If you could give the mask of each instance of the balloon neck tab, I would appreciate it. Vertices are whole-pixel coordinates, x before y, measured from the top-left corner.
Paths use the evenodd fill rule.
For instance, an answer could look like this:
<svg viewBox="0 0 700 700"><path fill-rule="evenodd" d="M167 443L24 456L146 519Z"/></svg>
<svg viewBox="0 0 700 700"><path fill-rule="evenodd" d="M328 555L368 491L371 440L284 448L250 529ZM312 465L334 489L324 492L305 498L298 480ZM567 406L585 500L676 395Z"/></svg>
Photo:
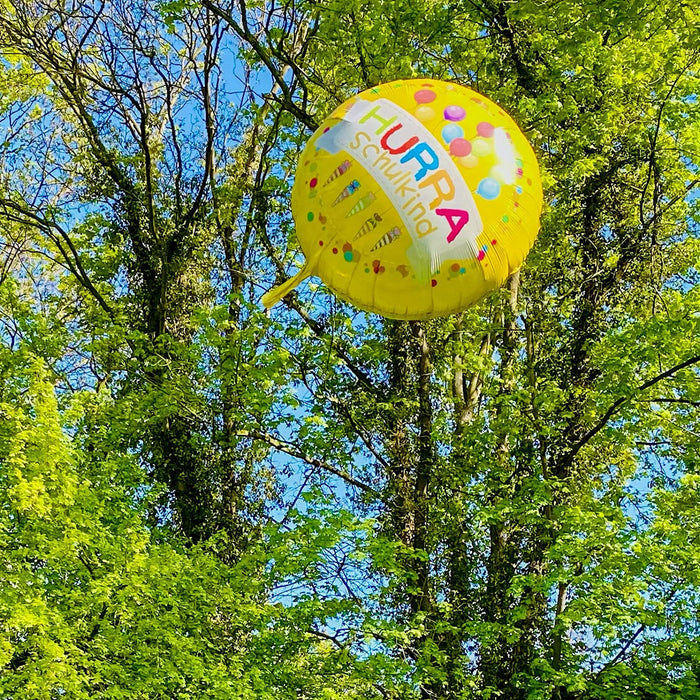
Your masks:
<svg viewBox="0 0 700 700"><path fill-rule="evenodd" d="M312 274L312 266L307 262L297 273L285 282L277 286L270 290L262 296L261 301L266 308L270 308L280 302L283 298L297 287L301 282Z"/></svg>

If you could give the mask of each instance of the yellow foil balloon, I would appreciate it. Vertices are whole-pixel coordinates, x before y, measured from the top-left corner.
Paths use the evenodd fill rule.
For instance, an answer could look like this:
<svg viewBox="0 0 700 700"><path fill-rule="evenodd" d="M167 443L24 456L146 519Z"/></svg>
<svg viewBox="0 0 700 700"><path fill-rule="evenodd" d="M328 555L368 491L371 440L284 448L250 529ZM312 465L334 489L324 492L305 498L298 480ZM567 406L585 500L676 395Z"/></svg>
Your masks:
<svg viewBox="0 0 700 700"><path fill-rule="evenodd" d="M297 227L297 236L308 261L295 277L264 295L262 302L271 307L308 275L317 275L339 296L366 310L397 319L420 319L446 315L462 310L499 286L521 265L537 234L542 203L542 189L536 157L516 123L492 101L465 87L445 82L421 79L388 83L359 94L336 109L311 138L301 156L292 193L292 211Z"/></svg>

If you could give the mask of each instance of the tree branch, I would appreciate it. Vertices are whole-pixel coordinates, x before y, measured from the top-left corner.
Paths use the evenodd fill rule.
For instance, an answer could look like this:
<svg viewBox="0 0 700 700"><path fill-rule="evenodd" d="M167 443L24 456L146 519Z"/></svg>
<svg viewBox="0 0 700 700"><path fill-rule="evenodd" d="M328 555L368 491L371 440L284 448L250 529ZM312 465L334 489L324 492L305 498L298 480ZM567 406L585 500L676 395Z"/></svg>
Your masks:
<svg viewBox="0 0 700 700"><path fill-rule="evenodd" d="M635 395L653 386L659 382L672 376L679 371L700 362L700 355L696 355L674 366L640 385L628 396L622 397L615 401L600 419L581 439L570 451L565 458L569 460L573 459L580 450L599 432L605 427L614 414L618 412L621 407L633 399Z"/></svg>
<svg viewBox="0 0 700 700"><path fill-rule="evenodd" d="M82 287L92 295L104 311L112 317L114 316L114 311L90 280L80 260L79 254L67 232L57 223L44 218L38 214L8 199L0 199L0 215L24 225L33 227L42 231L55 243L64 259L67 267L76 278Z"/></svg>
<svg viewBox="0 0 700 700"><path fill-rule="evenodd" d="M359 481L343 470L333 466L317 458L308 456L289 442L281 440L267 433L245 430L236 432L236 436L241 437L247 437L264 442L279 451L301 460L313 467L330 473L342 479L348 483L366 492L378 497L380 493L363 482Z"/></svg>
<svg viewBox="0 0 700 700"><path fill-rule="evenodd" d="M367 373L357 365L351 357L348 349L344 344L337 342L329 342L332 348L362 385L374 395L379 397L380 391ZM283 298L283 303L291 310L295 311L309 327L319 338L324 339L328 336L324 325L312 317L302 305L296 292L292 291ZM283 264L276 252L265 229L264 222L260 222L259 228L262 243L276 268L278 272L278 284L288 279Z"/></svg>
<svg viewBox="0 0 700 700"><path fill-rule="evenodd" d="M247 42L266 67L283 94L282 104L285 109L294 115L298 120L314 132L318 127L318 122L307 112L299 107L293 100L292 92L284 79L284 73L274 63L271 56L271 52L267 50L249 28L247 24L245 4L241 1L241 10L242 24L238 23L231 13L219 7L210 0L202 0L202 5L227 23L239 38Z"/></svg>

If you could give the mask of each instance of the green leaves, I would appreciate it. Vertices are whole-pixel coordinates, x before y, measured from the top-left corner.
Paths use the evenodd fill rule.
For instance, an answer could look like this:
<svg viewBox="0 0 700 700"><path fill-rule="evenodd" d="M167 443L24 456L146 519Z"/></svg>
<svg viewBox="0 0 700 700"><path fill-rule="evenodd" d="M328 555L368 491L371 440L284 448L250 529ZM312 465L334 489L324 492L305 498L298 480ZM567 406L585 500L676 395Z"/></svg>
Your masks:
<svg viewBox="0 0 700 700"><path fill-rule="evenodd" d="M22 407L1 406L14 425L2 434L0 454L3 464L0 509L3 549L0 650L6 670L0 678L0 692L10 697L45 698L59 694L74 698L162 697L167 696L227 698L297 697L294 687L317 687L319 697L353 697L352 691L335 691L312 679L316 672L304 655L315 648L330 668L348 662L335 648L302 631L356 608L354 603L319 602L314 596L304 596L297 607L289 610L266 601L264 594L282 585L298 572L324 566L324 552L338 545L347 527L359 529L348 514L325 511L326 523L296 515L297 525L291 533L272 534L263 550L254 549L236 566L226 566L214 552L228 548L225 541L189 550L159 527L147 526L145 502L133 489L134 464L130 478L121 462L132 459L110 450L107 442L96 451L80 453L61 429L55 396L38 361L27 370L32 377L31 392ZM325 576L320 568L308 581L321 584ZM267 562L276 562L268 577L264 572ZM275 667L284 658L293 668ZM283 629L289 630L292 638L279 637Z"/></svg>
<svg viewBox="0 0 700 700"><path fill-rule="evenodd" d="M191 3L142 4L127 11L86 5L77 13L48 0L0 12L0 171L0 548L0 696L10 698L395 698L693 698L697 693L699 401L698 162L698 13L689 3L469 2ZM540 235L525 267L503 289L457 317L404 325L359 313L314 281L266 313L257 299L301 260L288 205L296 161L311 129L338 103L364 86L408 76L455 79L487 94L512 114L531 140L542 166L547 198Z"/></svg>

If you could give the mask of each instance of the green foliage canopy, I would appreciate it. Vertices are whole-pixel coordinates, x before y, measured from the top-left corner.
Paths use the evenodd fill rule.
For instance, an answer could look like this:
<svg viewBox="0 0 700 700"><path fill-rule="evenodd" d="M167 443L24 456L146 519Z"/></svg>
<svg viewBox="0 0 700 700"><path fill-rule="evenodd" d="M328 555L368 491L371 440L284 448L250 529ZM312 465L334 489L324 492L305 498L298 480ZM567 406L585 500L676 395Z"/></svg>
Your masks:
<svg viewBox="0 0 700 700"><path fill-rule="evenodd" d="M81 3L35 0L0 5L0 207L2 258L0 277L0 698L444 698L615 699L700 697L698 626L700 559L700 465L699 106L700 16L690 4L553 1L217 3ZM457 80L487 94L515 116L539 153L547 189L542 231L527 263L502 290L464 314L428 323L398 323L360 314L311 283L268 315L257 304L261 293L293 272L299 260L288 203L295 160L306 138L325 113L355 91L386 80L421 75Z"/></svg>

